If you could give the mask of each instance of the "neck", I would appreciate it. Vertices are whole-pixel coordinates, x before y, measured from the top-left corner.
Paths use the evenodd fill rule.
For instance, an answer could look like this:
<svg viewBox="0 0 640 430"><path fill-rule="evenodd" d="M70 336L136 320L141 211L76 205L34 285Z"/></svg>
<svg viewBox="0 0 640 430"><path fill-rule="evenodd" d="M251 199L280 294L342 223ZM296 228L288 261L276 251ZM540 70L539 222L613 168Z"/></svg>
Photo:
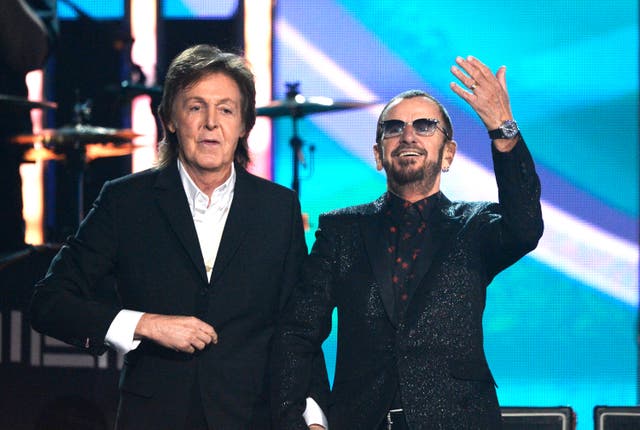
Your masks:
<svg viewBox="0 0 640 430"><path fill-rule="evenodd" d="M409 202L414 203L439 192L439 177L429 188L423 181L400 185L391 181L388 181L388 191Z"/></svg>
<svg viewBox="0 0 640 430"><path fill-rule="evenodd" d="M187 173L197 187L211 199L214 190L225 182L231 176L231 165L225 167L219 170L213 171L208 171L194 168L190 165L181 160L184 168Z"/></svg>

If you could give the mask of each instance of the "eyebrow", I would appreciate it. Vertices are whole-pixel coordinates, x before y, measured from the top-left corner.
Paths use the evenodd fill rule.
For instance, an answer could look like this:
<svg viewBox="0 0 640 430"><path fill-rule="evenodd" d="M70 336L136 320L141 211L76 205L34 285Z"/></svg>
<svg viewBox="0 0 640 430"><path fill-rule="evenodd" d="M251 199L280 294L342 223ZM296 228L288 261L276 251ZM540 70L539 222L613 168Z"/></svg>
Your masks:
<svg viewBox="0 0 640 430"><path fill-rule="evenodd" d="M218 105L226 103L232 104L236 106L240 104L231 98L227 97L226 97L214 103L216 105ZM184 101L186 103L193 101L201 102L205 103L207 102L203 97L194 95L194 96L187 97Z"/></svg>

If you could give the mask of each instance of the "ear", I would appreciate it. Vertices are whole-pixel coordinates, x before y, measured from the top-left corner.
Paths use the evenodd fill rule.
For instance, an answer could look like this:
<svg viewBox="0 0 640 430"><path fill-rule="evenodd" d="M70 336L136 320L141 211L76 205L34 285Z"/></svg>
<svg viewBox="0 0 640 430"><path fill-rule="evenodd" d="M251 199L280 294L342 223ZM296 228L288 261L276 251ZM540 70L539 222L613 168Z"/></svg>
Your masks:
<svg viewBox="0 0 640 430"><path fill-rule="evenodd" d="M457 148L457 144L454 140L450 140L443 145L445 145L443 155L442 167L443 171L447 171L450 167L453 161Z"/></svg>
<svg viewBox="0 0 640 430"><path fill-rule="evenodd" d="M174 133L176 132L176 128L174 123L172 122L174 121L169 121L166 126L167 130L172 133Z"/></svg>
<svg viewBox="0 0 640 430"><path fill-rule="evenodd" d="M383 150L381 145L375 144L374 143L373 150L376 163L376 168L379 172L383 169L382 158L383 158L382 153Z"/></svg>

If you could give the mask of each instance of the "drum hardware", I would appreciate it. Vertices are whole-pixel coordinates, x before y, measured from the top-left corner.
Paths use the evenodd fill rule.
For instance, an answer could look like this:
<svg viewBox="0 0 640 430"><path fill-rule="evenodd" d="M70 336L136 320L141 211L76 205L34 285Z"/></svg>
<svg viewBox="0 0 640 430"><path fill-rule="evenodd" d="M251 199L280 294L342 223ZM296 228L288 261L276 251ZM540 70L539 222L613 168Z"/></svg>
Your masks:
<svg viewBox="0 0 640 430"><path fill-rule="evenodd" d="M17 135L10 139L11 143L29 146L24 155L25 161L51 160L59 160L64 162L69 189L73 190L74 196L69 202L65 202L69 209L69 213L76 214L68 227L73 231L77 229L83 217L84 172L88 161L98 158L131 154L138 147L130 142L140 135L130 130L95 126L79 122L75 125L62 127L57 129L45 129L36 134ZM89 117L91 112L91 104L87 103L77 103L74 109L74 118L79 121Z"/></svg>
<svg viewBox="0 0 640 430"><path fill-rule="evenodd" d="M57 103L48 101L36 101L30 100L26 98L14 96L10 95L0 94L0 114L4 111L19 109L57 109Z"/></svg>
<svg viewBox="0 0 640 430"><path fill-rule="evenodd" d="M268 105L256 108L256 114L259 116L265 116L273 118L284 116L290 116L292 119L292 135L289 142L293 152L292 166L293 170L292 189L300 194L299 164L304 164L304 157L302 151L303 143L298 132L298 120L306 115L320 113L361 108L370 106L376 103L345 101L335 101L331 98L318 96L312 97L303 97L299 92L300 82L286 83L286 98L283 100L276 100L269 103Z"/></svg>
<svg viewBox="0 0 640 430"><path fill-rule="evenodd" d="M162 95L162 87L158 86L147 86L143 84L129 81L123 81L119 84L113 85L108 85L105 89L108 93L116 94L128 101L140 95L149 95L154 100L159 100Z"/></svg>

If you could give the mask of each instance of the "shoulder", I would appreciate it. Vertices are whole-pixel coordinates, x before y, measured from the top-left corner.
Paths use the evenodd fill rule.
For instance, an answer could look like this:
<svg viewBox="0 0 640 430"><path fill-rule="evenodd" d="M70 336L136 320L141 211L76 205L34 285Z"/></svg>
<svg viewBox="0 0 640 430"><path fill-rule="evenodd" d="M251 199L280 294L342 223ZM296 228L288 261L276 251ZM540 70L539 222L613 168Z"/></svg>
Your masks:
<svg viewBox="0 0 640 430"><path fill-rule="evenodd" d="M123 190L130 190L138 188L146 188L151 186L156 183L157 178L161 171L161 169L155 168L151 168L146 170L130 174L110 180L105 183L104 188L115 192Z"/></svg>
<svg viewBox="0 0 640 430"><path fill-rule="evenodd" d="M448 205L443 207L442 211L445 217L463 224L467 224L471 222L488 222L501 216L499 204L494 202L486 201L453 201Z"/></svg>
<svg viewBox="0 0 640 430"><path fill-rule="evenodd" d="M376 216L381 213L384 202L384 196L383 196L372 202L346 207L337 209L327 212L321 214L319 218L321 223L346 223L355 222L361 219L368 217Z"/></svg>
<svg viewBox="0 0 640 430"><path fill-rule="evenodd" d="M236 168L237 175L234 194L240 203L251 207L262 212L264 216L272 216L275 214L283 213L300 212L300 205L297 195L293 190L248 172L241 168Z"/></svg>
<svg viewBox="0 0 640 430"><path fill-rule="evenodd" d="M283 196L287 196L291 197L295 196L295 192L291 189L267 179L258 176L245 170L244 168L236 166L236 173L237 177L236 182L236 187L255 191L263 193L269 193L270 195Z"/></svg>

